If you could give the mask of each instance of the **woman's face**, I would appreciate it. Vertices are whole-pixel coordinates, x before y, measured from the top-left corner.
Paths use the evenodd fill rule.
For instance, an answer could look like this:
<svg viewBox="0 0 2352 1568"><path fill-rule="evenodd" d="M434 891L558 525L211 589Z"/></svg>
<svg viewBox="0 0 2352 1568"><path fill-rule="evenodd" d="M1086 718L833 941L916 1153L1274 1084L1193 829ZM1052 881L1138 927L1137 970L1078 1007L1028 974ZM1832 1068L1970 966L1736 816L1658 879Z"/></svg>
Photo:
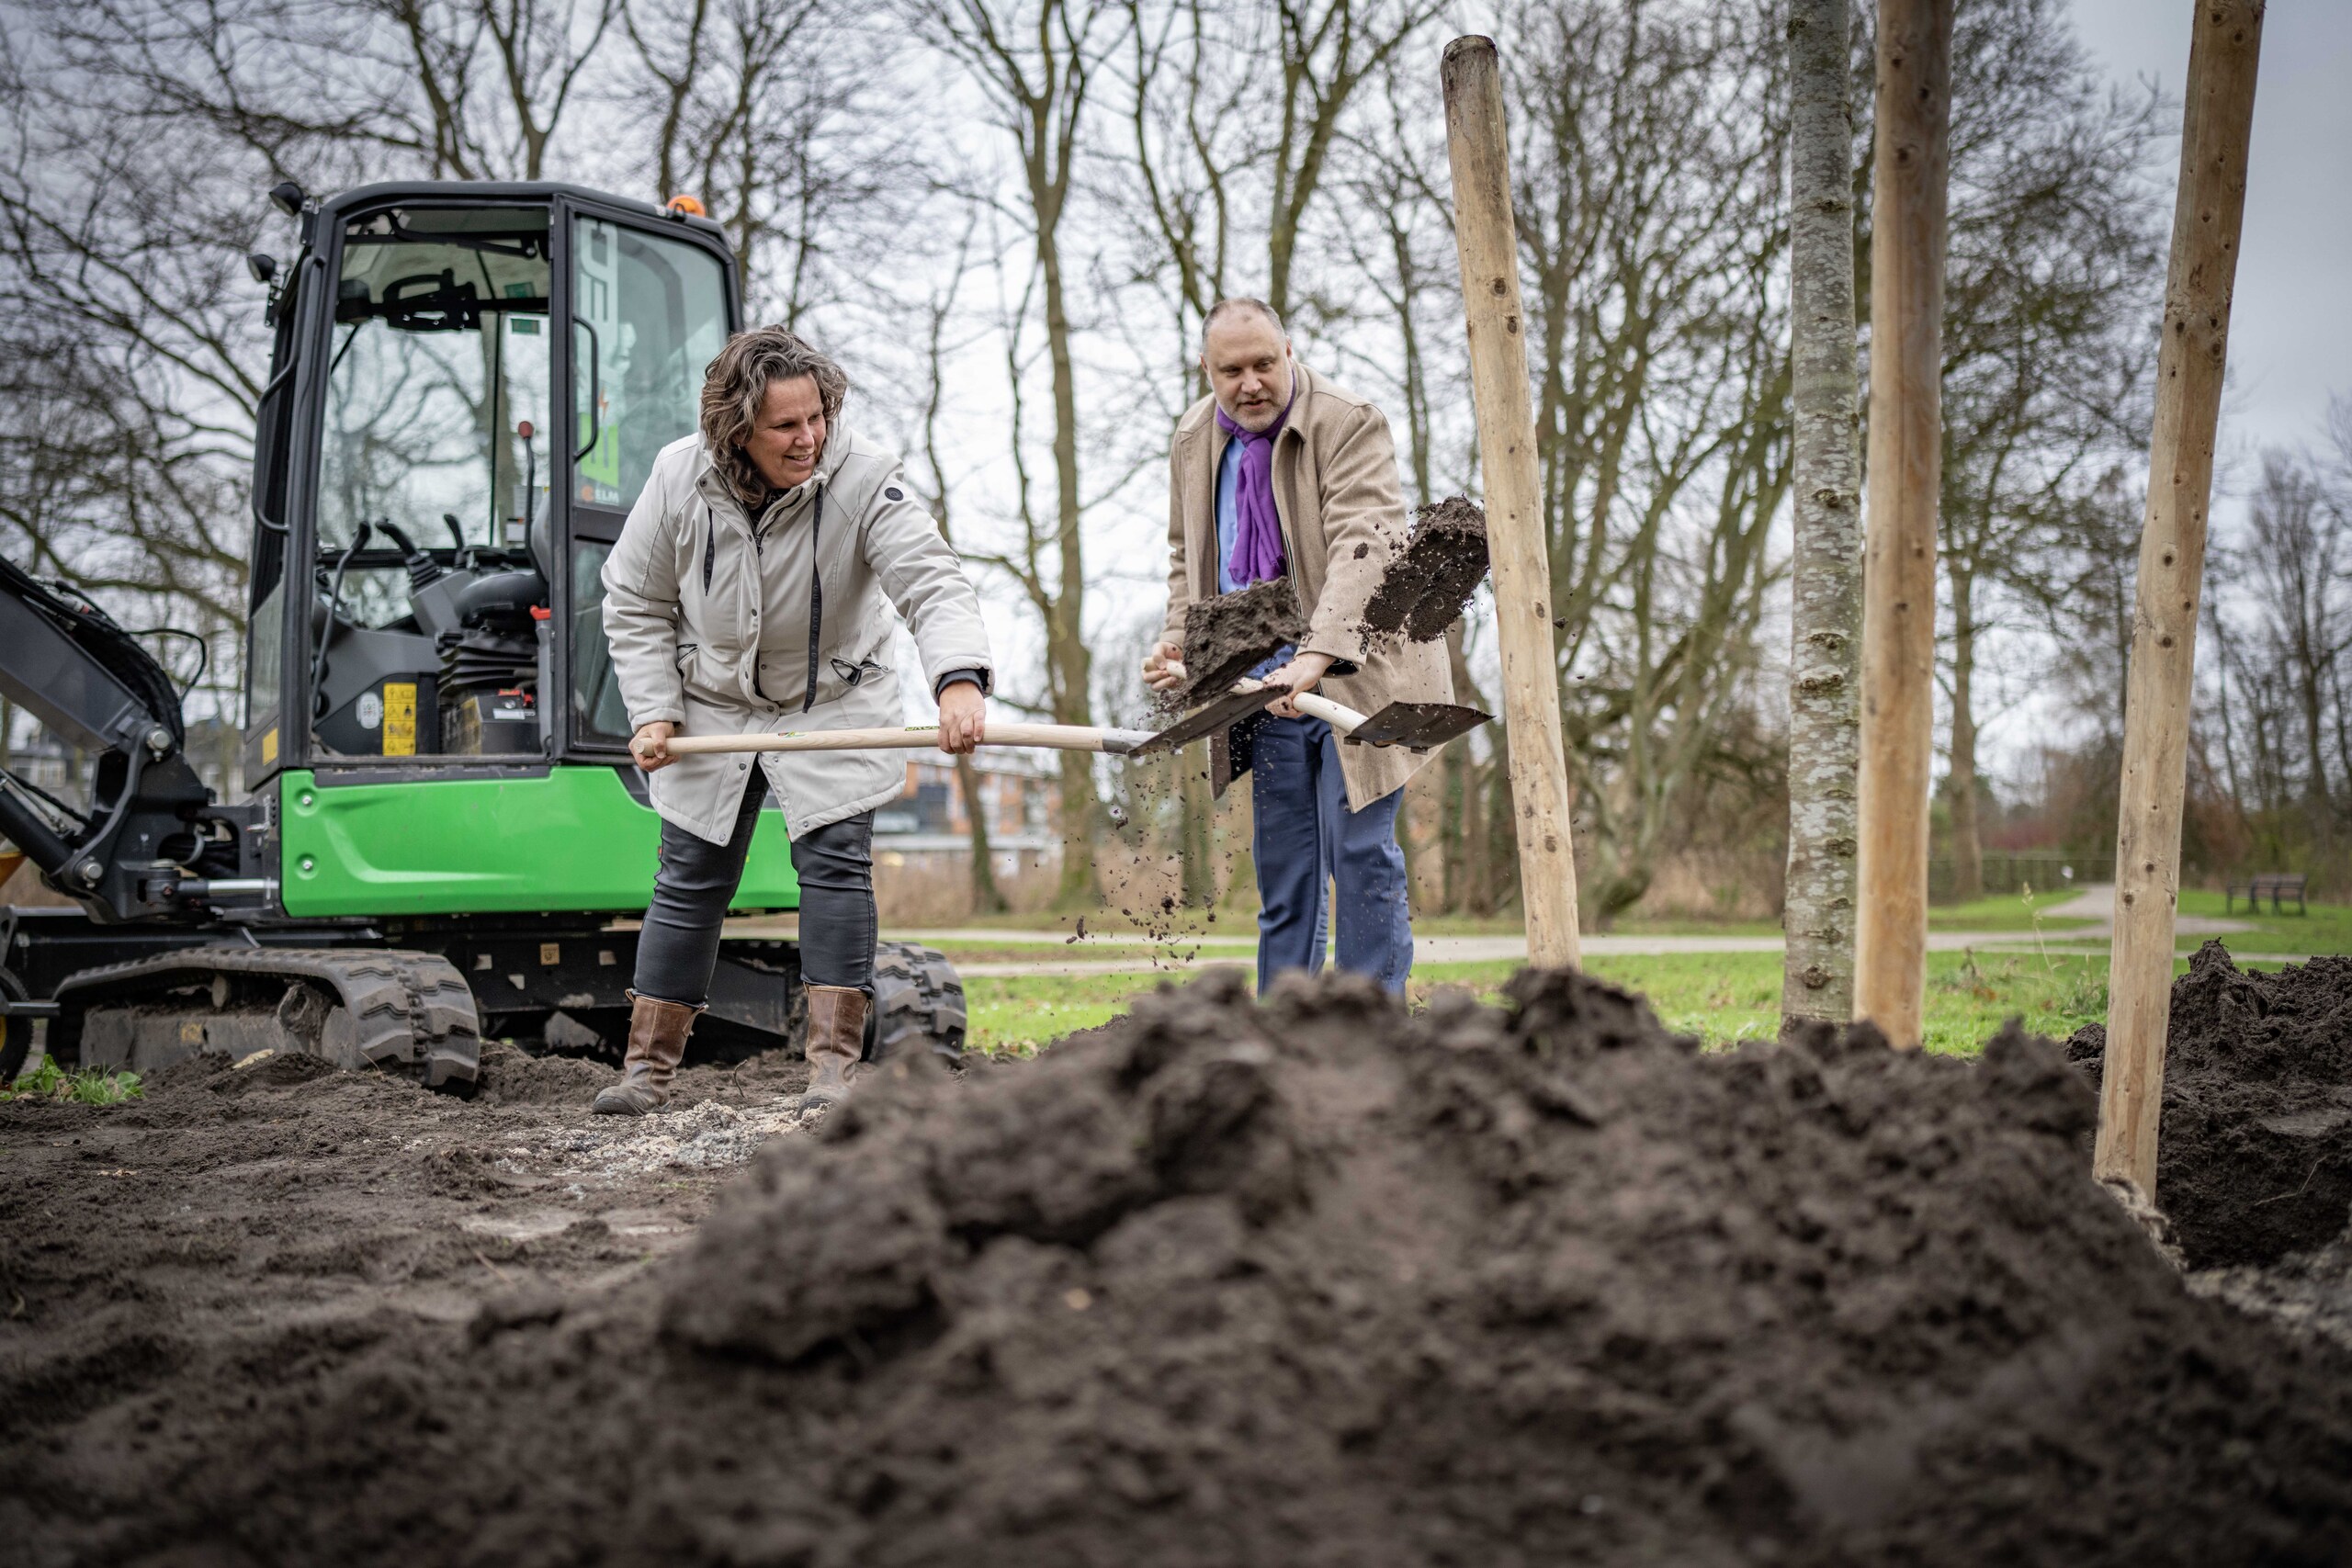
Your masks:
<svg viewBox="0 0 2352 1568"><path fill-rule="evenodd" d="M769 383L745 451L765 481L774 489L787 490L806 482L813 473L826 439L828 428L820 395L813 376Z"/></svg>

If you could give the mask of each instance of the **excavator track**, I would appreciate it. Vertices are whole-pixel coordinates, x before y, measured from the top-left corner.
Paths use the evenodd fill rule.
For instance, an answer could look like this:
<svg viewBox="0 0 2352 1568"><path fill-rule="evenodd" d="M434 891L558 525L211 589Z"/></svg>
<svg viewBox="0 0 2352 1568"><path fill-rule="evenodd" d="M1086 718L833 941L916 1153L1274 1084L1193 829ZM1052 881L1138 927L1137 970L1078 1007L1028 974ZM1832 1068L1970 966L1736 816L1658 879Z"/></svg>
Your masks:
<svg viewBox="0 0 2352 1568"><path fill-rule="evenodd" d="M79 971L57 987L59 1012L50 1028L50 1052L65 1065L126 1066L144 1073L208 1050L241 1059L262 1050L312 1055L349 1069L370 1066L409 1074L427 1087L466 1090L477 1078L481 1029L474 998L457 969L435 954L385 949L302 949L220 945L197 947L138 961Z"/></svg>

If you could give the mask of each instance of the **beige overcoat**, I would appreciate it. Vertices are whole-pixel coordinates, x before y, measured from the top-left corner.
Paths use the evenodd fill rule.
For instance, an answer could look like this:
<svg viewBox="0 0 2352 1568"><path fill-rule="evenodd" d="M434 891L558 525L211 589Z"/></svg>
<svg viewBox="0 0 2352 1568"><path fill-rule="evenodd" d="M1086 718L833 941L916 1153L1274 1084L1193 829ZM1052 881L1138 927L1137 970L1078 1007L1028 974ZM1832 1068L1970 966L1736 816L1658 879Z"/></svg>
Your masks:
<svg viewBox="0 0 2352 1568"><path fill-rule="evenodd" d="M1408 527L1397 460L1387 422L1376 406L1300 366L1290 417L1276 439L1272 473L1286 560L1311 627L1301 649L1357 665L1355 673L1328 675L1317 689L1342 705L1368 714L1393 701L1446 703L1453 700L1443 643L1368 645L1358 628L1363 609ZM1181 647L1186 606L1217 592L1215 483L1227 436L1216 423L1215 399L1203 397L1180 418L1170 449L1169 605L1163 637ZM1360 810L1399 788L1436 754L1343 744L1339 748L1351 810ZM1238 771L1221 736L1212 748L1212 782L1220 795Z"/></svg>

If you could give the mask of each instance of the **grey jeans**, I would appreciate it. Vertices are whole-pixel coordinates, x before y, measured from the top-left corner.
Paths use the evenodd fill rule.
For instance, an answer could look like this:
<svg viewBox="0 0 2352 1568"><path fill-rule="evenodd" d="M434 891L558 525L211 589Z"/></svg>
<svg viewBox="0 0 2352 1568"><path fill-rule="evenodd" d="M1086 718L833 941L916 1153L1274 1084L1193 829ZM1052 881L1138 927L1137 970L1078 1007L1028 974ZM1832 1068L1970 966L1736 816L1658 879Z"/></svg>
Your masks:
<svg viewBox="0 0 2352 1568"><path fill-rule="evenodd" d="M640 995L697 1006L707 1001L718 952L722 921L739 886L767 784L760 769L752 769L729 840L719 846L666 822L662 829L655 888L639 934L634 984ZM871 850L871 811L808 832L791 842L791 856L800 890L800 954L805 983L871 990L876 931Z"/></svg>

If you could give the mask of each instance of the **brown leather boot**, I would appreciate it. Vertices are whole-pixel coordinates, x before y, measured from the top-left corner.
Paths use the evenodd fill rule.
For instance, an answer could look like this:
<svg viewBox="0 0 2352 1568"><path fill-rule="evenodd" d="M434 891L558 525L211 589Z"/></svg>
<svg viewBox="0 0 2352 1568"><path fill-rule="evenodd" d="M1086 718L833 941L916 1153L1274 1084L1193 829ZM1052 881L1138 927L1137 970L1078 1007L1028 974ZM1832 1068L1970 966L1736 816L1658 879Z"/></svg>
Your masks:
<svg viewBox="0 0 2352 1568"><path fill-rule="evenodd" d="M703 1008L642 996L630 990L633 1006L622 1080L597 1092L592 1108L594 1113L641 1116L668 1101L671 1082L680 1064L695 1019Z"/></svg>
<svg viewBox="0 0 2352 1568"><path fill-rule="evenodd" d="M808 1090L798 1099L797 1109L804 1113L836 1102L850 1091L852 1066L861 1059L869 997L859 988L807 985L808 1031L806 1052L811 1074Z"/></svg>

